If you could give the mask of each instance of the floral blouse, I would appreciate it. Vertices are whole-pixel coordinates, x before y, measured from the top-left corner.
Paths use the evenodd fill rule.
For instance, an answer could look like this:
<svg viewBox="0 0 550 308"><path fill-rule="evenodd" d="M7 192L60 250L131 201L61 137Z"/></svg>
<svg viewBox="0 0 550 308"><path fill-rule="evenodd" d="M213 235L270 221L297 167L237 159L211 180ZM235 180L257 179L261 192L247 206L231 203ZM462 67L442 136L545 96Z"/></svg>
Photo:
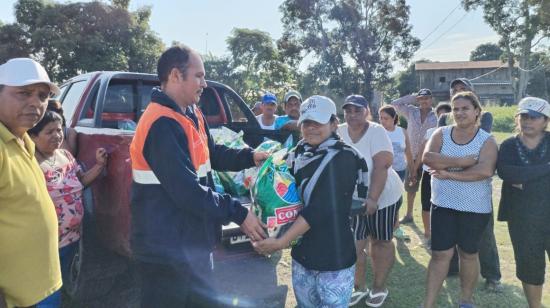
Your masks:
<svg viewBox="0 0 550 308"><path fill-rule="evenodd" d="M61 248L77 241L80 239L80 225L84 214L82 198L83 185L78 178L77 173L82 170L70 152L63 149L57 149L53 157L40 163L40 166L45 176L48 192L54 203L58 219L59 247Z"/></svg>

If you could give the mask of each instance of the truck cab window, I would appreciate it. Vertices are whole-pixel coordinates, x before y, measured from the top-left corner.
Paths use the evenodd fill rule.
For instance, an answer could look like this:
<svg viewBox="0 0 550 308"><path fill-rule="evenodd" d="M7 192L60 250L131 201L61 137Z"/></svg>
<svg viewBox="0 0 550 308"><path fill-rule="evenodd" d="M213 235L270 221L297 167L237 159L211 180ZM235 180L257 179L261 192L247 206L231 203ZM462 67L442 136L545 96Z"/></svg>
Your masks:
<svg viewBox="0 0 550 308"><path fill-rule="evenodd" d="M154 83L144 82L138 88L138 102L139 102L137 110L138 114L137 113L137 118L139 121L139 118L144 111L151 100L151 93L153 88L159 86L158 83Z"/></svg>
<svg viewBox="0 0 550 308"><path fill-rule="evenodd" d="M75 111L75 110L79 103L87 83L85 79L71 84L69 88L67 89L62 101L62 105L67 122L67 126L71 126L72 122L72 117Z"/></svg>
<svg viewBox="0 0 550 308"><path fill-rule="evenodd" d="M232 122L239 122L244 123L248 122L246 115L241 108L238 102L238 100L232 93L225 91L223 93L224 98L227 103L228 104L231 115Z"/></svg>
<svg viewBox="0 0 550 308"><path fill-rule="evenodd" d="M227 123L227 120L225 112L218 96L214 89L210 88L205 88L201 96L200 100L198 104L208 123L212 127L216 127Z"/></svg>
<svg viewBox="0 0 550 308"><path fill-rule="evenodd" d="M113 79L109 85L106 92L103 108L101 116L102 127L129 130L134 130L136 123L136 107L137 96L134 90L134 85L130 83L120 83Z"/></svg>

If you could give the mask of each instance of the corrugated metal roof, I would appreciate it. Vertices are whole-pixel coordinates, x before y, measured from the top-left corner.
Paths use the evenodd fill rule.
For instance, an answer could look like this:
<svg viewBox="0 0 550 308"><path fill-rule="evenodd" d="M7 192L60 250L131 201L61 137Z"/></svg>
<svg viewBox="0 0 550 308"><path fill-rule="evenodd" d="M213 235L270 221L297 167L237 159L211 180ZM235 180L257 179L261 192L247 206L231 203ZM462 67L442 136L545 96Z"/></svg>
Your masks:
<svg viewBox="0 0 550 308"><path fill-rule="evenodd" d="M444 62L423 62L415 64L415 70L419 71L422 70L441 70L464 69L470 69L493 68L497 68L507 64L497 60L492 60L490 61L466 61Z"/></svg>

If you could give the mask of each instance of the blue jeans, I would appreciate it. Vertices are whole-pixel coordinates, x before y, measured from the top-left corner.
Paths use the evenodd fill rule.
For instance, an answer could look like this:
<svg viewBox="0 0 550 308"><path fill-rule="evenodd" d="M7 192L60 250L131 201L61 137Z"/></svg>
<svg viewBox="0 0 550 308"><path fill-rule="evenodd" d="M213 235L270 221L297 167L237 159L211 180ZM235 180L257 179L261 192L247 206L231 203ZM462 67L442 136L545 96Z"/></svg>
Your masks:
<svg viewBox="0 0 550 308"><path fill-rule="evenodd" d="M62 277L66 277L70 271L70 266L79 246L79 242L78 241L61 248L59 251L60 258L60 262ZM61 290L58 290L40 302L35 306L38 308L57 308L61 307Z"/></svg>
<svg viewBox="0 0 550 308"><path fill-rule="evenodd" d="M355 265L348 268L336 271L322 271L308 270L299 263L292 259L292 281L296 299L299 308L320 307L348 307L354 285Z"/></svg>

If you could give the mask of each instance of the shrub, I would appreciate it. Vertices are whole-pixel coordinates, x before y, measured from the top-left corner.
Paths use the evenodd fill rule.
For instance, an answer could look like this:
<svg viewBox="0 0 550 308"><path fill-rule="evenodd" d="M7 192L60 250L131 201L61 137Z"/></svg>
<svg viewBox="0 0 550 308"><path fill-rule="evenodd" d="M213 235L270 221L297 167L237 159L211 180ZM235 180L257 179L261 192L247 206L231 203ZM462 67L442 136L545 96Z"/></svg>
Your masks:
<svg viewBox="0 0 550 308"><path fill-rule="evenodd" d="M510 133L514 131L515 127L515 115L517 111L517 105L511 106L498 106L484 107L484 110L492 113L493 117L493 131L498 132L508 132Z"/></svg>

